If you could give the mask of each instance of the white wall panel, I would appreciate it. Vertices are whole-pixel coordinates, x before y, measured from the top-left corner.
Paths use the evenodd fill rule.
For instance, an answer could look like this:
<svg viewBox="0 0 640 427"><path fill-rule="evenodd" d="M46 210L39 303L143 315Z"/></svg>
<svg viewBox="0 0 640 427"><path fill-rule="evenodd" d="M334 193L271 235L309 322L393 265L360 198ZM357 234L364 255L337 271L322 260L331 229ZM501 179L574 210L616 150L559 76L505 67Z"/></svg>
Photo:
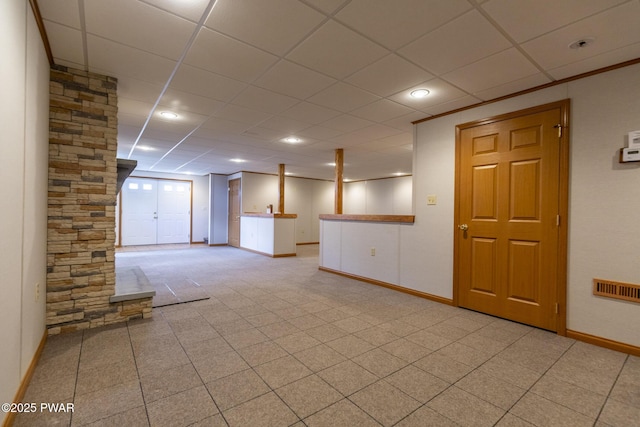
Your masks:
<svg viewBox="0 0 640 427"><path fill-rule="evenodd" d="M320 248L319 265L328 268L335 270L342 271L342 265L341 261L342 255L342 222L338 221L320 221Z"/></svg>
<svg viewBox="0 0 640 427"><path fill-rule="evenodd" d="M27 39L25 142L24 201L23 261L22 270L23 277L22 302L22 340L21 375L25 375L45 331L47 250L48 143L49 137L49 62L32 11L28 7Z"/></svg>
<svg viewBox="0 0 640 427"><path fill-rule="evenodd" d="M21 308L23 241L23 214L25 127L25 84L26 14L27 2L6 1L0 3L0 45L5 66L0 67L0 79L3 83L3 95L0 99L0 127L2 131L2 142L0 146L0 158L8 159L0 170L0 197L4 202L3 216L0 222L0 234L2 241L0 248L0 279L2 283L2 297L0 301L0 340L3 344L0 348L0 402L12 402L21 380ZM1 412L0 416L4 420L5 414Z"/></svg>
<svg viewBox="0 0 640 427"><path fill-rule="evenodd" d="M0 301L0 362L0 402L12 402L45 331L46 269L46 229L47 207L49 64L28 2L0 1L0 46L5 66L0 67L0 78L3 83L3 95L0 100L0 127L3 131L0 146L0 158L4 160L0 173L0 198L5 202L0 225L0 287L2 294ZM4 422L6 414L0 412L0 423ZM40 293L36 299L36 284L40 285Z"/></svg>

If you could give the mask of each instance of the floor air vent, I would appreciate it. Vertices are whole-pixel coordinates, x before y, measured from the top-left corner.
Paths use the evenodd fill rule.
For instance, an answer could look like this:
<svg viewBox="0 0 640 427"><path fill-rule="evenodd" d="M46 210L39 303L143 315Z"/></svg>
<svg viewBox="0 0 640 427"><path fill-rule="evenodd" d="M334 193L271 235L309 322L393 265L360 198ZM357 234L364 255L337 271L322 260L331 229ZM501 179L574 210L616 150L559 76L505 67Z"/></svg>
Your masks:
<svg viewBox="0 0 640 427"><path fill-rule="evenodd" d="M636 285L600 279L593 279L594 286L593 289L593 294L595 295L640 303L640 285Z"/></svg>

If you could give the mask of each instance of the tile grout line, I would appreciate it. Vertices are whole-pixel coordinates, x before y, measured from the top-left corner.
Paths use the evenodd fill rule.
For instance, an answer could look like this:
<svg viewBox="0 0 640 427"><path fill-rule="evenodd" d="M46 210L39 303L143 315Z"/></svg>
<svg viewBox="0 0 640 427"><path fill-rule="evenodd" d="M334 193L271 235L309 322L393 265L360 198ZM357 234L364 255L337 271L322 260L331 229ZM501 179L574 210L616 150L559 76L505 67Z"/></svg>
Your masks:
<svg viewBox="0 0 640 427"><path fill-rule="evenodd" d="M144 408L147 421L150 427L151 423L151 420L148 413L147 402L145 396L144 388L142 386L142 381L140 373L138 367L138 363L135 351L131 337L131 334L129 322L127 320L126 324L127 330L127 334L129 341L129 343L133 357L134 365L136 370L136 374L138 379L138 383L143 401Z"/></svg>
<svg viewBox="0 0 640 427"><path fill-rule="evenodd" d="M621 375L624 368L630 357L629 355L626 355L624 362L621 365L620 369L617 374L615 380L612 384L607 395L603 404L598 412L598 414L595 420L596 424L598 422L602 413L610 398L612 392L615 387L620 376Z"/></svg>
<svg viewBox="0 0 640 427"><path fill-rule="evenodd" d="M170 321L164 317L164 313L161 313L162 316L170 329L172 334L181 347L194 370L208 394L215 406L218 412L227 426L229 426L229 423L223 413L221 409L209 390L205 382L195 366L191 358L188 353L183 344L175 333ZM199 387L200 386L196 386L186 390L182 391L183 392ZM203 418L202 420L198 420L197 422L202 421L207 418ZM201 316L199 312L197 313Z"/></svg>

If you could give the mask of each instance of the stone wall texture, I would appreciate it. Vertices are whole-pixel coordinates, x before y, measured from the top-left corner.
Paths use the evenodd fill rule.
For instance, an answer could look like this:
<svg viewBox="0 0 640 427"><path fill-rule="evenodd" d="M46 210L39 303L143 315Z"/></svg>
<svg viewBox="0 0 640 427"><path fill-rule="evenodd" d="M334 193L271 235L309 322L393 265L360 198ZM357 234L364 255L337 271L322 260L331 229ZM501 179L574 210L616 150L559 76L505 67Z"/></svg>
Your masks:
<svg viewBox="0 0 640 427"><path fill-rule="evenodd" d="M151 315L151 299L131 301L110 304L109 299L115 292L115 219L117 168L117 82L115 78L55 65L51 70L50 85L50 119L48 199L47 326L50 334L94 327Z"/></svg>

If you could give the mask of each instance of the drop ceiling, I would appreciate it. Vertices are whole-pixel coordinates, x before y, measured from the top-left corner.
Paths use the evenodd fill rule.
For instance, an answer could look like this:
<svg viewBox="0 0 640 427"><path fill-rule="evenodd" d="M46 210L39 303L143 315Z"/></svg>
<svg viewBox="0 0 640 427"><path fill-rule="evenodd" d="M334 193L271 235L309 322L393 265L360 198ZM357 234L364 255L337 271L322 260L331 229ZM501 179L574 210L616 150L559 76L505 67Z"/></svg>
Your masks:
<svg viewBox="0 0 640 427"><path fill-rule="evenodd" d="M118 157L138 160L137 170L202 175L210 173L231 174L240 170L276 174L281 163L292 176L332 180L335 148L344 148L345 178L355 180L379 178L412 173L413 121L640 57L640 0L217 0L38 0L55 63L118 78ZM413 99L409 92L419 88L429 89L428 97ZM593 40L578 49L568 47L577 40ZM178 118L164 118L161 112L174 112ZM298 143L283 142L286 137L297 137Z"/></svg>

